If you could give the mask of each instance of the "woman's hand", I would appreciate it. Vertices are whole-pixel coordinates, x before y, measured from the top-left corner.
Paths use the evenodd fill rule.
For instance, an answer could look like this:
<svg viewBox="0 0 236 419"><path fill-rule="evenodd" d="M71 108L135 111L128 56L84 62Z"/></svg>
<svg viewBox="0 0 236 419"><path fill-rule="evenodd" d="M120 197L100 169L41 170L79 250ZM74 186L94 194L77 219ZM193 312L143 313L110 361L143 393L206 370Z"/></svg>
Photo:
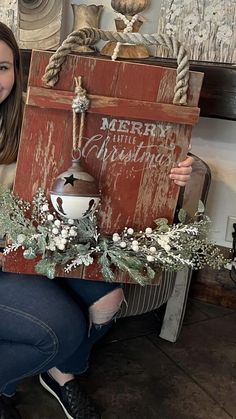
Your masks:
<svg viewBox="0 0 236 419"><path fill-rule="evenodd" d="M170 173L169 177L174 180L174 183L180 186L185 186L188 181L190 178L192 171L192 165L194 161L193 157L189 156L187 156L187 158L183 161L179 163L177 167L172 168Z"/></svg>

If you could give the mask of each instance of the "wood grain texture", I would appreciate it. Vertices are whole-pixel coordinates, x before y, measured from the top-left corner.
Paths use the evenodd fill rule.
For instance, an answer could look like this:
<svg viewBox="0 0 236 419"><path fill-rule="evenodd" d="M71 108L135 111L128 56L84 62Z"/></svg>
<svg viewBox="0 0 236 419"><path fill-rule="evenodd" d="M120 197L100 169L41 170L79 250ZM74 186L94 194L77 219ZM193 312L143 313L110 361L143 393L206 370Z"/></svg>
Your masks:
<svg viewBox="0 0 236 419"><path fill-rule="evenodd" d="M92 95L87 95L91 102L91 104L87 112L88 113L111 116L115 114L116 118L140 119L138 118L140 117L153 122L158 114L158 121L168 122L172 122L174 117L176 123L190 125L194 125L198 122L200 110L199 108L177 106L172 104L158 103L142 101L140 107L140 100L135 100L109 97ZM26 104L29 105L41 108L46 108L70 111L74 94L57 90L50 91L44 88L39 88L29 87L27 94Z"/></svg>
<svg viewBox="0 0 236 419"><path fill-rule="evenodd" d="M69 56L61 71L59 81L53 90L43 88L41 79L51 53L34 51L31 66L27 99L20 146L16 179L14 191L24 199L31 200L38 187L43 187L48 194L54 178L70 166L72 142L72 112L69 106L74 90L74 76L83 76L83 85L95 100L86 116L86 122L82 146L82 158L85 169L98 180L102 195L102 203L99 217L101 231L109 234L129 226L139 229L153 225L153 220L159 217L167 217L171 222L174 214L179 189L168 177L171 168L186 156L191 136L193 117L195 121L199 112L197 107L203 74L191 73L187 108L172 104L174 93L176 70L168 68L91 58L74 55ZM102 279L97 264L83 269L83 278ZM19 255L15 254L7 259L5 270L14 270L16 265L25 269ZM129 280L117 274L117 280ZM72 274L81 277L81 270ZM60 270L59 275L65 274Z"/></svg>
<svg viewBox="0 0 236 419"><path fill-rule="evenodd" d="M200 110L200 116L205 117L219 118L232 120L236 120L236 66L224 64L204 62L197 61L199 62L190 62L191 77L193 77L194 72L202 72L204 76L202 88L200 92L199 106ZM132 62L137 62L145 64L154 65L172 68L176 68L176 60L153 57L145 60L132 60ZM22 54L24 69L25 90L26 89L31 51L27 50L21 50ZM162 84L166 83L168 86L168 77L166 80L162 79ZM168 76L170 79L174 76L172 74ZM198 89L197 84L194 89Z"/></svg>

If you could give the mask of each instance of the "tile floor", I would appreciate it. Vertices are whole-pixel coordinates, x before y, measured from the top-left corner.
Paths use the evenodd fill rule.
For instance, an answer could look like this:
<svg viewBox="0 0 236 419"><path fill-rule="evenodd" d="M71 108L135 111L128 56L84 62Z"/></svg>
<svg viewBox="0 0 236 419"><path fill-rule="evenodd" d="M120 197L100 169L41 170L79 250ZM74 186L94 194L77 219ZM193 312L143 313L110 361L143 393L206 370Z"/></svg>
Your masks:
<svg viewBox="0 0 236 419"><path fill-rule="evenodd" d="M119 320L109 334L95 350L92 357L90 371L80 380L100 406L103 412L102 419L221 419L236 418L236 311L191 300L189 301L184 324L178 343L173 344L158 338L158 331L160 327L160 312ZM38 384L37 377L23 382L20 388L19 409L24 419L63 419L65 416L55 400Z"/></svg>

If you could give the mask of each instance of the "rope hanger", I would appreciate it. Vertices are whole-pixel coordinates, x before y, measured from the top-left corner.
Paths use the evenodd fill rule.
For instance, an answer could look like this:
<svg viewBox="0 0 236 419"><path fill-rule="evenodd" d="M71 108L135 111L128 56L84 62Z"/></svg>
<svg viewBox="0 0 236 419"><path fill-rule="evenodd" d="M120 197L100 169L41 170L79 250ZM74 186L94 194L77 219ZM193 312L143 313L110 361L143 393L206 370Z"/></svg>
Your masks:
<svg viewBox="0 0 236 419"><path fill-rule="evenodd" d="M80 76L75 78L75 96L72 102L73 118L73 144L72 155L73 159L79 160L81 157L81 151L82 141L85 125L85 112L89 109L90 101L87 95L87 91L82 86L82 77ZM78 132L78 113L80 113L80 123L79 134ZM79 153L79 157L76 158L76 153Z"/></svg>
<svg viewBox="0 0 236 419"><path fill-rule="evenodd" d="M101 40L108 41L106 40L124 43L151 45L161 45L170 50L177 59L176 80L176 84L174 90L174 94L173 103L180 105L187 105L187 95L189 79L189 65L187 52L185 48L176 38L165 35L160 35L156 33L152 34L129 33L125 34L120 32L113 32L100 30L92 28L85 28L78 31L74 31L66 38L58 49L51 57L47 66L42 80L45 86L49 88L55 86L58 80L61 67L65 60L68 54L75 50L78 45L91 45Z"/></svg>

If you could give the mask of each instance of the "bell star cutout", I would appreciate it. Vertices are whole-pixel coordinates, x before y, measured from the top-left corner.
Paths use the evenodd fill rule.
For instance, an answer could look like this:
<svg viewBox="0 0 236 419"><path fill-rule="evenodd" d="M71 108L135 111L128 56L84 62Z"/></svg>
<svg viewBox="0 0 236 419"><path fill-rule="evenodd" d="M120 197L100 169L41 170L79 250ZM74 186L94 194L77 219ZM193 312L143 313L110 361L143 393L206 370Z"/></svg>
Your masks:
<svg viewBox="0 0 236 419"><path fill-rule="evenodd" d="M71 184L73 186L74 186L74 182L77 180L79 180L77 177L76 179L72 173L70 176L64 177L65 181L64 185Z"/></svg>

